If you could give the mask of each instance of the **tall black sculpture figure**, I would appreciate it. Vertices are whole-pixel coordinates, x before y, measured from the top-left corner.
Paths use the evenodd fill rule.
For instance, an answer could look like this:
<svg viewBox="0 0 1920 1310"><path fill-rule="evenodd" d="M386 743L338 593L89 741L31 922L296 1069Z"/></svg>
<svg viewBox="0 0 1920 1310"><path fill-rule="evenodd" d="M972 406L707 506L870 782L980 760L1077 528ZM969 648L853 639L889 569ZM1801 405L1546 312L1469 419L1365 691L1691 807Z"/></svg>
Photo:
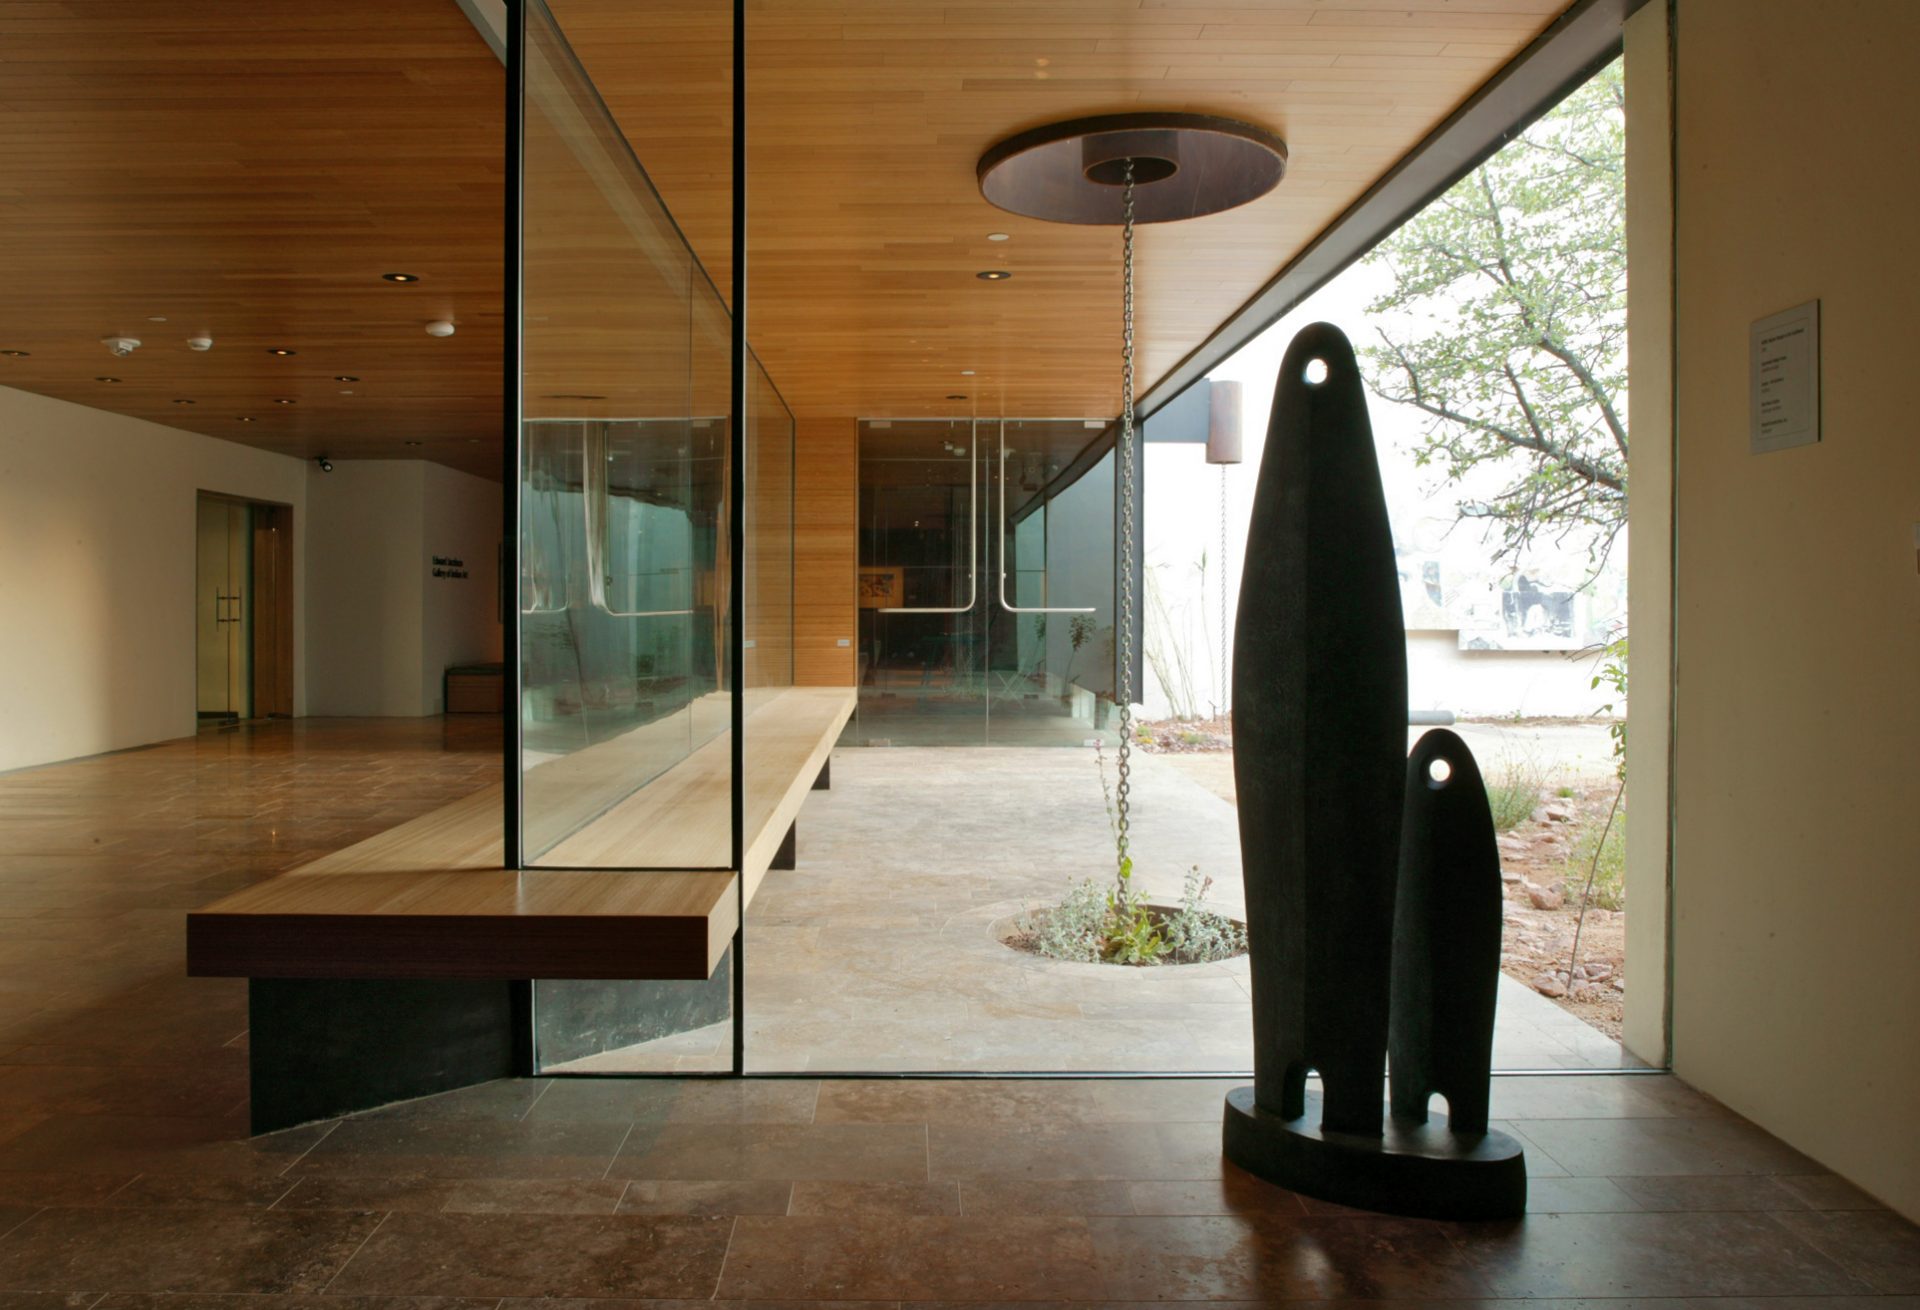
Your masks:
<svg viewBox="0 0 1920 1310"><path fill-rule="evenodd" d="M1480 837L1491 850L1492 824L1470 753L1451 733L1424 743L1417 766L1407 760L1405 636L1389 523L1358 368L1345 334L1322 322L1297 334L1281 366L1249 532L1235 639L1235 763L1252 962L1255 1085L1228 1094L1223 1137L1226 1156L1251 1172L1307 1194L1367 1208L1440 1217L1499 1217L1524 1210L1525 1162L1513 1140L1485 1130L1500 913L1497 857L1491 868L1493 904L1485 905ZM1383 1084L1391 1030L1397 1071L1395 1114L1383 1117ZM1428 1114L1426 1103L1436 1089L1466 1112L1458 1125ZM1432 759L1444 756L1454 771L1444 788L1430 789ZM1308 1074L1319 1074L1322 1094L1307 1091Z"/></svg>

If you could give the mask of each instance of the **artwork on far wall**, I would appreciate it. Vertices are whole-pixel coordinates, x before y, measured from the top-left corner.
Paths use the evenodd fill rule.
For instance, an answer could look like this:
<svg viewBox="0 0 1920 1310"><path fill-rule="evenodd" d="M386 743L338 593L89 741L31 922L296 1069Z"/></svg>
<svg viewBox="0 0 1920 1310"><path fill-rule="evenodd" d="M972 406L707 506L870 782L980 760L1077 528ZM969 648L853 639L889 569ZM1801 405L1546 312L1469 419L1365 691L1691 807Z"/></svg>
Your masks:
<svg viewBox="0 0 1920 1310"><path fill-rule="evenodd" d="M861 567L857 573L857 598L859 608L870 609L896 607L902 605L903 581L903 569L896 567Z"/></svg>

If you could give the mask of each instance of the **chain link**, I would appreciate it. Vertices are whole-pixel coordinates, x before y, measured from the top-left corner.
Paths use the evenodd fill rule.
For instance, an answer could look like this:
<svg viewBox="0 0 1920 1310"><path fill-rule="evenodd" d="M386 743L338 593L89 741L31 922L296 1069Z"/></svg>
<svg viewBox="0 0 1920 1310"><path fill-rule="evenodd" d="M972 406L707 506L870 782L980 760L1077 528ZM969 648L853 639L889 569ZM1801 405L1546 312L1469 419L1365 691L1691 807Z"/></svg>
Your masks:
<svg viewBox="0 0 1920 1310"><path fill-rule="evenodd" d="M1135 178L1134 161L1126 160L1123 182L1123 312L1122 357L1123 410L1118 460L1121 496L1121 545L1118 689L1120 735L1117 760L1116 812L1117 862L1123 880L1129 871L1129 809L1133 687L1132 638L1134 630L1135 492L1134 266Z"/></svg>

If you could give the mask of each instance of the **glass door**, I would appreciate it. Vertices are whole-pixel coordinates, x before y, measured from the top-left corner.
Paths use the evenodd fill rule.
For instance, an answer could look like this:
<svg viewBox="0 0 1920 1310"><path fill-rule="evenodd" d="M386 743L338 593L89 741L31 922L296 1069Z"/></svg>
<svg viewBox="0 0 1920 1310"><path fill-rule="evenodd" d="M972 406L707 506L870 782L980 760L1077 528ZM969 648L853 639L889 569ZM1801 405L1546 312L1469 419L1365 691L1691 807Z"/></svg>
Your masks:
<svg viewBox="0 0 1920 1310"><path fill-rule="evenodd" d="M843 741L869 745L1082 745L1107 733L1112 715L1114 576L1112 452L1100 446L1109 426L1097 420L870 420L861 427L858 595L858 712Z"/></svg>
<svg viewBox="0 0 1920 1310"><path fill-rule="evenodd" d="M200 719L231 720L252 717L252 615L249 601L253 564L249 505L203 493L197 499L196 596L197 711Z"/></svg>

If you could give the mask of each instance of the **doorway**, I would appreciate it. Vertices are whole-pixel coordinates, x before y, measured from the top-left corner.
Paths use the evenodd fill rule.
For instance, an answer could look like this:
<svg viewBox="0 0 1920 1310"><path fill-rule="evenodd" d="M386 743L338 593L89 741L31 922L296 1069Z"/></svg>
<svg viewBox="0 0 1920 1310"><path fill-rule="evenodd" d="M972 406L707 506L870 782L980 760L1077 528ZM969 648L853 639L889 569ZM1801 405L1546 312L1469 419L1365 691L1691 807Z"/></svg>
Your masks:
<svg viewBox="0 0 1920 1310"><path fill-rule="evenodd" d="M1110 424L1095 419L872 420L862 423L859 461L858 710L842 744L901 746L1081 746L1114 740L1114 480Z"/></svg>
<svg viewBox="0 0 1920 1310"><path fill-rule="evenodd" d="M249 501L202 491L197 496L197 534L195 603L198 718L203 722L230 723L258 717L291 717L293 712L293 657L292 507L285 505Z"/></svg>

